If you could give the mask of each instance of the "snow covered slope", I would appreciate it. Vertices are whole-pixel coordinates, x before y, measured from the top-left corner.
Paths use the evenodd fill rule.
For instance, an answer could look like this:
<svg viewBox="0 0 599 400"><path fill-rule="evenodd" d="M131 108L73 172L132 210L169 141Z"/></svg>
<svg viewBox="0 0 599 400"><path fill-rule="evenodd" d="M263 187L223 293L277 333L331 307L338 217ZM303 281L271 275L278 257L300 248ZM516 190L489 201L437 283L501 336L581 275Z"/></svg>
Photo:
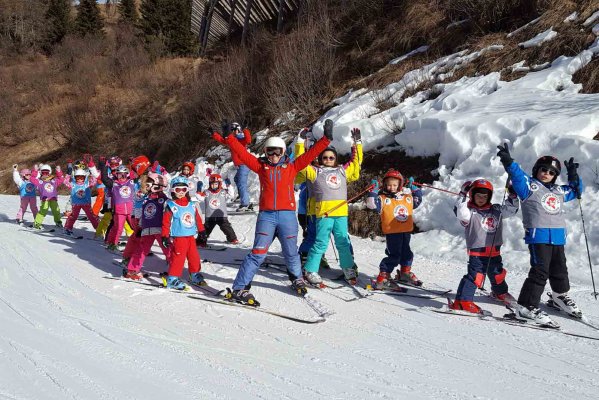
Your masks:
<svg viewBox="0 0 599 400"><path fill-rule="evenodd" d="M311 290L315 298L335 313L324 324L304 325L260 313L188 299L187 295L104 278L108 273L119 273L111 261L117 258L92 240L75 240L52 233L32 233L11 222L18 206L18 197L0 195L0 399L272 399L508 399L595 399L599 389L599 342L470 318L449 316L428 311L424 306L441 307L445 300L387 296L383 294L348 302L321 291ZM414 271L424 280L454 289L466 266L453 260L457 239L444 232L433 243L426 235L415 236L417 254L427 241L438 256L416 257ZM314 316L313 311L288 291L285 275L272 268L259 271L253 289L262 306L304 317ZM206 278L217 288L229 287L238 268L220 263L244 256L248 249L236 248L224 252L202 251ZM363 281L375 272L385 244L352 237ZM573 296L594 321L599 321L598 303L591 299L587 283L574 279ZM230 217L236 230L248 242L252 241L255 215ZM566 330L599 336L599 332L575 322L555 315ZM515 268L507 277L513 291L519 289L527 268ZM147 270L162 271L165 265L160 255L147 258ZM497 315L503 315L503 308L482 297L476 300ZM76 228L86 228L85 237L92 237L88 223L78 222ZM337 295L351 297L353 292L339 289ZM217 229L211 242L224 239ZM275 242L272 253L278 254L279 248Z"/></svg>

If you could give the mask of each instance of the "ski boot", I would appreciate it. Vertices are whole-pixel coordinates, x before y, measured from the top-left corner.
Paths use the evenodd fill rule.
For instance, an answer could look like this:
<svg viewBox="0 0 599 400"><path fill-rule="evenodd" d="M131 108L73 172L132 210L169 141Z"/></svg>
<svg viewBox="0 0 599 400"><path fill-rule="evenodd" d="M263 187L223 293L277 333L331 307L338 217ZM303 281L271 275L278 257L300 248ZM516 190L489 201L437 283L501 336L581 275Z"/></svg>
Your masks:
<svg viewBox="0 0 599 400"><path fill-rule="evenodd" d="M419 280L413 272L411 272L411 267L406 266L402 266L400 270L396 274L396 281L417 287L422 286L423 282Z"/></svg>
<svg viewBox="0 0 599 400"><path fill-rule="evenodd" d="M143 274L141 272L130 270L123 270L124 274L123 277L126 279L136 280L138 281L142 279L143 278Z"/></svg>
<svg viewBox="0 0 599 400"><path fill-rule="evenodd" d="M581 311L574 301L569 297L567 293L561 294L548 292L549 299L546 304L550 307L562 311L575 318L581 319L583 315Z"/></svg>
<svg viewBox="0 0 599 400"><path fill-rule="evenodd" d="M377 290L392 290L399 287L398 286L398 285L390 279L390 273L385 272L381 271L378 275L375 282L374 283L374 289Z"/></svg>
<svg viewBox="0 0 599 400"><path fill-rule="evenodd" d="M323 255L320 261L320 263L319 268L328 269L330 269L331 268L325 256Z"/></svg>
<svg viewBox="0 0 599 400"><path fill-rule="evenodd" d="M34 222L30 227L37 230L41 230L43 229L41 224L37 223Z"/></svg>
<svg viewBox="0 0 599 400"><path fill-rule="evenodd" d="M65 228L63 232L65 234L63 235L69 236L73 236L73 231L71 230L69 230Z"/></svg>
<svg viewBox="0 0 599 400"><path fill-rule="evenodd" d="M230 301L234 301L238 303L251 306L258 307L260 304L255 298L249 291L245 289L233 290L227 288L227 293L225 294L225 298Z"/></svg>
<svg viewBox="0 0 599 400"><path fill-rule="evenodd" d="M230 241L227 243L235 245L240 244L240 241L237 239L235 239Z"/></svg>
<svg viewBox="0 0 599 400"><path fill-rule="evenodd" d="M302 277L292 280L291 287L293 291L299 295L303 296L307 294L307 290L306 283Z"/></svg>
<svg viewBox="0 0 599 400"><path fill-rule="evenodd" d="M247 206L247 210L250 211L254 211L254 207L252 203L251 203Z"/></svg>
<svg viewBox="0 0 599 400"><path fill-rule="evenodd" d="M307 281L311 284L315 286L320 286L323 282L321 277L318 273L314 272L306 272L304 276Z"/></svg>
<svg viewBox="0 0 599 400"><path fill-rule="evenodd" d="M193 285L202 286L206 286L207 284L203 276L200 272L198 272L190 274L190 281Z"/></svg>
<svg viewBox="0 0 599 400"><path fill-rule="evenodd" d="M357 269L353 267L343 269L344 278L346 282L348 282L351 286L356 285L357 281Z"/></svg>
<svg viewBox="0 0 599 400"><path fill-rule="evenodd" d="M250 205L241 205L234 211L239 212L245 212L250 211L249 206Z"/></svg>
<svg viewBox="0 0 599 400"><path fill-rule="evenodd" d="M482 314L482 309L472 301L460 300L454 300L454 301L450 303L450 309L460 311L464 311L469 312L475 314Z"/></svg>
<svg viewBox="0 0 599 400"><path fill-rule="evenodd" d="M63 225L61 221L59 221L55 223L56 227L59 228L63 228Z"/></svg>
<svg viewBox="0 0 599 400"><path fill-rule="evenodd" d="M16 219L16 222L17 224L22 226L24 224L24 220L22 219Z"/></svg>
<svg viewBox="0 0 599 400"><path fill-rule="evenodd" d="M517 303L517 300L508 292L501 294L496 294L495 292L491 291L491 297L505 304L510 305Z"/></svg>
<svg viewBox="0 0 599 400"><path fill-rule="evenodd" d="M109 252L116 253L120 252L119 251L118 246L115 244L108 244L106 248Z"/></svg>
<svg viewBox="0 0 599 400"><path fill-rule="evenodd" d="M538 308L533 306L526 307L518 304L514 308L515 318L525 322L531 322L540 326L552 328L559 328L559 324L552 320L546 313L542 311Z"/></svg>
<svg viewBox="0 0 599 400"><path fill-rule="evenodd" d="M164 284L166 288L170 289L181 290L187 290L187 285L176 276L172 276L168 275L167 277L163 277L163 284Z"/></svg>

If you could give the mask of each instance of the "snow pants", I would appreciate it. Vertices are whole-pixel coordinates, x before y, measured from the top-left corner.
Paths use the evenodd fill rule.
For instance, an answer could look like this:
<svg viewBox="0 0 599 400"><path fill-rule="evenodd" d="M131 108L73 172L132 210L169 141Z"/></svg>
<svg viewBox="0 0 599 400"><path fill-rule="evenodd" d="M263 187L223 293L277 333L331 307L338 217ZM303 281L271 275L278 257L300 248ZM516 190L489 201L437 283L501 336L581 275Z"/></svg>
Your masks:
<svg viewBox="0 0 599 400"><path fill-rule="evenodd" d="M42 224L47 213L49 207L52 213L55 224L62 225L60 210L56 199L52 199L50 200L44 200L41 202L41 206L35 218L35 224L40 225Z"/></svg>
<svg viewBox="0 0 599 400"><path fill-rule="evenodd" d="M21 220L28 207L32 213L35 220L35 218L38 212L37 201L37 196L29 196L25 197L20 197L20 206L15 219Z"/></svg>
<svg viewBox="0 0 599 400"><path fill-rule="evenodd" d="M481 287L484 281L485 273L488 277L493 293L500 295L507 293L509 288L505 280L507 272L503 267L501 256L486 257L482 256L474 256L470 255L468 263L468 273L462 278L458 287L455 299L457 300L472 301L477 287Z"/></svg>
<svg viewBox="0 0 599 400"><path fill-rule="evenodd" d="M307 218L308 218L306 214L300 214L298 213L297 219L298 217L298 222L302 230L302 244L307 234L307 224L308 226Z"/></svg>
<svg viewBox="0 0 599 400"><path fill-rule="evenodd" d="M308 254L313 245L316 238L316 219L315 215L306 215L306 233L303 235L303 239L300 245L299 249L299 253Z"/></svg>
<svg viewBox="0 0 599 400"><path fill-rule="evenodd" d="M92 208L90 204L83 205L72 205L72 212L67 219L64 227L68 230L72 230L75 222L79 215L81 210L83 210L93 227L97 229L99 221L97 216L93 212Z"/></svg>
<svg viewBox="0 0 599 400"><path fill-rule="evenodd" d="M557 293L567 293L570 289L565 253L563 245L539 244L529 244L530 260L531 267L528 275L521 289L518 300L518 304L528 307L529 306L539 307L538 306L548 278L552 290Z"/></svg>
<svg viewBox="0 0 599 400"><path fill-rule="evenodd" d="M131 271L139 272L141 269L146 256L149 252L154 242L157 241L163 252L166 258L167 263L169 262L171 250L163 246L160 234L154 234L152 235L148 235L142 236L138 238L138 244L133 250L130 256L128 266L128 270ZM124 254L123 258L127 258ZM136 236L135 234L130 237Z"/></svg>
<svg viewBox="0 0 599 400"><path fill-rule="evenodd" d="M218 225L223 233L224 233L228 242L231 242L237 239L237 237L230 222L227 217L210 217L204 222L204 226L206 231L206 235L209 236L215 227Z"/></svg>
<svg viewBox="0 0 599 400"><path fill-rule="evenodd" d="M112 224L112 212L107 210L103 215L96 229L96 236L106 237L107 233L111 230ZM129 236L133 234L133 230L128 223L125 223L124 228L127 235Z"/></svg>
<svg viewBox="0 0 599 400"><path fill-rule="evenodd" d="M187 236L183 237L172 237L173 241L171 247L170 260L168 272L168 276L174 276L181 277L184 265L186 259L188 263L188 271L190 275L201 270L200 257L196 244L194 236Z"/></svg>
<svg viewBox="0 0 599 400"><path fill-rule="evenodd" d="M245 289L249 289L254 276L260 266L266 258L269 247L276 236L280 242L287 267L289 278L292 280L302 277L300 258L298 253L297 242L298 225L295 211L285 210L279 211L259 211L257 219L254 242L252 250L245 258L242 263L233 284L233 290Z"/></svg>
<svg viewBox="0 0 599 400"><path fill-rule="evenodd" d="M238 166L237 172L234 178L234 181L237 187L240 199L240 206L248 206L250 201L249 194L247 186L248 177L250 171L248 167L242 164Z"/></svg>
<svg viewBox="0 0 599 400"><path fill-rule="evenodd" d="M129 214L113 214L112 225L109 231L107 240L108 244L113 244L117 245L120 237L123 231L125 223L129 223L129 226L133 226L132 216Z"/></svg>
<svg viewBox="0 0 599 400"><path fill-rule="evenodd" d="M104 188L98 188L97 191L97 196L92 208L95 215L98 216L103 207L104 201Z"/></svg>
<svg viewBox="0 0 599 400"><path fill-rule="evenodd" d="M411 233L408 232L404 233L395 233L386 235L386 248L385 253L388 257L383 258L379 265L380 272L392 273L395 268L399 265L403 267L411 267L414 255L410 247Z"/></svg>
<svg viewBox="0 0 599 400"><path fill-rule="evenodd" d="M340 216L336 217L316 218L316 235L314 243L308 252L308 256L303 268L308 272L318 272L321 258L325 253L328 247L331 233L333 234L335 245L339 254L339 262L342 269L352 268L354 265L354 260L351 251L348 230L348 216Z"/></svg>

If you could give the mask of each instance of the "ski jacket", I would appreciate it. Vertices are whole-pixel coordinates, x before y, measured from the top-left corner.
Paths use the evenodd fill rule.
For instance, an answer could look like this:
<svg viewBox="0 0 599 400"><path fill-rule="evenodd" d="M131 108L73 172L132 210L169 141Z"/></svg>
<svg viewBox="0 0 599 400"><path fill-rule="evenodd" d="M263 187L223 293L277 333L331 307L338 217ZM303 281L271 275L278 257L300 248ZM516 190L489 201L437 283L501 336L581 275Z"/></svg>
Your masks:
<svg viewBox="0 0 599 400"><path fill-rule="evenodd" d="M167 200L162 221L162 237L170 237L171 235L176 237L187 236L192 236L205 230L196 202L191 201L186 197L174 200Z"/></svg>
<svg viewBox="0 0 599 400"><path fill-rule="evenodd" d="M204 214L206 219L216 217L221 218L225 218L228 216L227 205L226 207L227 199L233 198L234 194L232 186L227 186L226 189L221 187L215 191L211 189L198 193L198 197L204 200Z"/></svg>
<svg viewBox="0 0 599 400"><path fill-rule="evenodd" d="M232 152L236 154L247 167L258 175L260 182L260 198L259 203L260 211L296 210L296 204L294 190L294 181L299 171L305 169L312 160L329 145L330 141L325 137L321 138L311 149L291 162L287 156L283 156L280 162L276 165L270 164L266 158L258 158L249 153L245 147L240 144L238 140L229 135L227 142Z"/></svg>
<svg viewBox="0 0 599 400"><path fill-rule="evenodd" d="M565 245L567 233L563 207L563 203L576 199L578 193L583 193L584 187L581 179L577 182L570 182L566 185L544 184L526 174L515 161L506 169L511 179L513 188L520 199L522 203L523 224L525 229L525 244L540 244Z"/></svg>
<svg viewBox="0 0 599 400"><path fill-rule="evenodd" d="M38 175L39 171L34 168L31 177L31 181L36 187L39 192L42 201L51 200L57 200L58 193L57 192L58 188L64 181L64 177L62 171L56 171L56 176L51 175L44 179L38 179Z"/></svg>
<svg viewBox="0 0 599 400"><path fill-rule="evenodd" d="M250 132L247 128L242 131L241 135L231 135L226 139L233 138L239 142L243 146L246 148L251 142L251 137ZM224 145L229 146L227 140L221 136L218 132L213 132L213 139ZM233 162L236 167L244 163L240 157L235 152L231 151L232 157Z"/></svg>
<svg viewBox="0 0 599 400"><path fill-rule="evenodd" d="M23 180L17 170L13 170L13 179L15 183L19 189L20 197L36 197L36 187L31 181L27 181Z"/></svg>
<svg viewBox="0 0 599 400"><path fill-rule="evenodd" d="M390 193L383 190L378 192L373 191L369 192L366 202L367 208L376 210L380 213L381 219L381 229L384 234L403 233L410 233L414 230L413 217L413 210L419 207L422 201L422 193L420 189L412 191L411 189L404 187L396 193Z"/></svg>
<svg viewBox="0 0 599 400"><path fill-rule="evenodd" d="M77 184L74 177L71 177L64 180L64 185L71 190L71 205L85 205L91 203L91 188L95 186L97 182L95 177L90 170L90 175L86 177L82 185ZM93 169L95 170L95 166Z"/></svg>

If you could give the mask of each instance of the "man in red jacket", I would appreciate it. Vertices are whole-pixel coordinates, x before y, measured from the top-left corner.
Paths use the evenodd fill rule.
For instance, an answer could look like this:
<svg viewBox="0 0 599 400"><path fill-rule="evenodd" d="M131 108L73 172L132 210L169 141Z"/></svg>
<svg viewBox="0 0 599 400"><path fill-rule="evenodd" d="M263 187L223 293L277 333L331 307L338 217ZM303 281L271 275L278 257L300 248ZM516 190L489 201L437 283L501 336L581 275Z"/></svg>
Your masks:
<svg viewBox="0 0 599 400"><path fill-rule="evenodd" d="M237 167L237 172L234 178L234 181L237 187L240 200L240 205L236 211L244 211L253 210L253 206L250 202L249 194L247 186L248 177L250 169L242 162L238 155L232 152L232 157L234 165ZM251 142L250 132L246 127L242 131L239 123L233 122L230 126L230 134L241 144L246 148ZM227 145L225 140L219 133L215 132L213 134L213 138L222 144Z"/></svg>
<svg viewBox="0 0 599 400"><path fill-rule="evenodd" d="M333 122L326 119L323 137L317 142L305 153L292 162L285 153L286 145L282 138L272 137L266 140L264 147L265 157L257 158L249 153L243 145L233 136L229 136L229 127L225 124L223 131L227 143L232 153L259 176L261 190L259 203L260 211L257 219L253 249L243 261L233 284L233 290L227 293L227 297L245 304L260 305L249 291L254 275L266 257L270 245L275 235L281 244L293 290L302 295L307 292L305 283L302 277L301 266L297 248L298 223L296 216L296 205L294 191L294 180L298 172L306 168L311 161L328 146L332 138Z"/></svg>

